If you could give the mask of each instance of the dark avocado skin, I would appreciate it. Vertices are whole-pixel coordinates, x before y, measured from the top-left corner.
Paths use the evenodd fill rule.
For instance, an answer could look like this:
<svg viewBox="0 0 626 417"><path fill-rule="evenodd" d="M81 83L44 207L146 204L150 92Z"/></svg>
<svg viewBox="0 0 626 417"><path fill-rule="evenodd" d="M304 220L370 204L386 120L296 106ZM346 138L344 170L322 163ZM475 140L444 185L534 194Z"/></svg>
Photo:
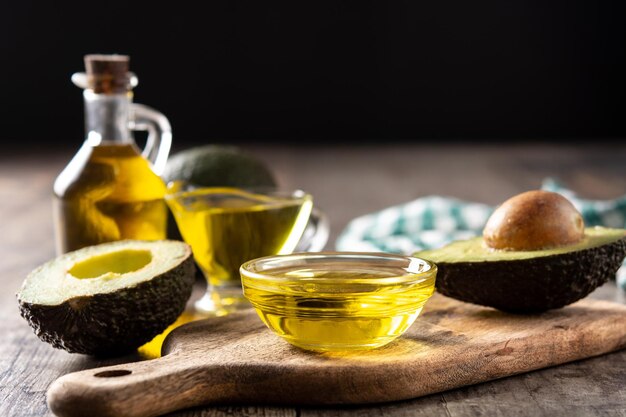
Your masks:
<svg viewBox="0 0 626 417"><path fill-rule="evenodd" d="M165 182L183 180L199 186L212 187L276 187L276 182L273 174L263 162L233 146L211 145L205 145L181 151L170 157L162 177Z"/></svg>
<svg viewBox="0 0 626 417"><path fill-rule="evenodd" d="M573 252L527 259L516 260L448 263L444 262L437 263L438 271L436 282L437 291L447 296L463 301L496 308L503 311L515 313L537 313L566 306L586 296L598 287L614 277L626 254L626 237L614 242Z"/></svg>
<svg viewBox="0 0 626 417"><path fill-rule="evenodd" d="M20 313L29 323L39 338L55 347L73 353L80 353L103 357L116 356L132 352L161 333L179 317L190 297L194 280L195 266L192 256L188 256L183 262L176 267L148 281L115 292L95 294L88 297L74 298L55 306L32 304L19 300Z"/></svg>

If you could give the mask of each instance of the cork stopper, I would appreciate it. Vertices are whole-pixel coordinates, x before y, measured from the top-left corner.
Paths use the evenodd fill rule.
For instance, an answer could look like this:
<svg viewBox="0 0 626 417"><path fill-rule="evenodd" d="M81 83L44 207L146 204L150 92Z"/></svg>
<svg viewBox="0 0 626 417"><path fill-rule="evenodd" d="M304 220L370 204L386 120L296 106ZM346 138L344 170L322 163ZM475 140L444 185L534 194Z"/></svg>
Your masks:
<svg viewBox="0 0 626 417"><path fill-rule="evenodd" d="M91 54L84 57L88 85L95 93L102 94L124 93L130 90L131 86L129 70L129 56L125 55L111 55Z"/></svg>

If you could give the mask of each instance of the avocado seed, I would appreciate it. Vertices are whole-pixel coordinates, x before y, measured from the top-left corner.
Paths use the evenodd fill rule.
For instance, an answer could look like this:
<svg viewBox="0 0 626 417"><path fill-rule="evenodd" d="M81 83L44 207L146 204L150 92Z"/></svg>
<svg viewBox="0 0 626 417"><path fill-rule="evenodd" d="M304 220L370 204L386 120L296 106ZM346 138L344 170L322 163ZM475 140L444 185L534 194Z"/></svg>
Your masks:
<svg viewBox="0 0 626 417"><path fill-rule="evenodd" d="M516 195L499 206L489 218L483 231L483 238L486 245L492 249L528 251L545 249L574 244L580 241L584 235L584 222L581 215L569 200L557 193L539 190L535 190Z"/></svg>

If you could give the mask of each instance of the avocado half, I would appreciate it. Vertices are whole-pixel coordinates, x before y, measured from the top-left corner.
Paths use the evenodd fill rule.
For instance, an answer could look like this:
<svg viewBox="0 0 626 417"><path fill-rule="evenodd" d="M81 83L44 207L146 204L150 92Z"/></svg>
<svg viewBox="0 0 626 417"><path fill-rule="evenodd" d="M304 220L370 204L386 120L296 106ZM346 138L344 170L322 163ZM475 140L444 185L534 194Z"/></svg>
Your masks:
<svg viewBox="0 0 626 417"><path fill-rule="evenodd" d="M187 244L177 241L139 241L125 240L88 247L65 254L37 268L29 274L17 296L21 315L26 319L40 339L68 352L105 356L114 356L130 352L147 342L167 328L182 313L191 294L195 270L191 249Z"/></svg>
<svg viewBox="0 0 626 417"><path fill-rule="evenodd" d="M438 273L436 283L437 291L447 296L463 301L493 307L503 311L518 313L534 313L562 307L582 298L615 276L626 254L626 230L594 227L586 228L583 240L575 244L546 250L530 251L503 251L490 249L484 245L482 237L452 243L439 249L416 252L414 256L430 260L438 265Z"/></svg>

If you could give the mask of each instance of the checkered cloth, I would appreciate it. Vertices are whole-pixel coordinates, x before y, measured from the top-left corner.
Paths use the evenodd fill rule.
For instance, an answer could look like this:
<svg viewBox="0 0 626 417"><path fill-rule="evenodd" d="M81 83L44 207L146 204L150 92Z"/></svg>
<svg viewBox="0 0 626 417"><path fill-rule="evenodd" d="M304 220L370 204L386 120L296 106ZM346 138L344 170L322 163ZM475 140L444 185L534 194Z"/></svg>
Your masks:
<svg viewBox="0 0 626 417"><path fill-rule="evenodd" d="M437 196L427 196L407 203L387 208L379 212L366 215L353 219L340 235L336 242L337 250L346 251L387 252L409 254L419 250L437 248L455 240L467 239L481 234L482 230L494 207L479 203L468 202L452 198ZM613 200L588 200L580 198L572 191L565 188L553 179L549 178L543 181L542 189L560 193L569 199L581 213L588 227L597 225L614 228L626 228L626 196ZM617 274L617 281L621 288L626 290L626 261Z"/></svg>

